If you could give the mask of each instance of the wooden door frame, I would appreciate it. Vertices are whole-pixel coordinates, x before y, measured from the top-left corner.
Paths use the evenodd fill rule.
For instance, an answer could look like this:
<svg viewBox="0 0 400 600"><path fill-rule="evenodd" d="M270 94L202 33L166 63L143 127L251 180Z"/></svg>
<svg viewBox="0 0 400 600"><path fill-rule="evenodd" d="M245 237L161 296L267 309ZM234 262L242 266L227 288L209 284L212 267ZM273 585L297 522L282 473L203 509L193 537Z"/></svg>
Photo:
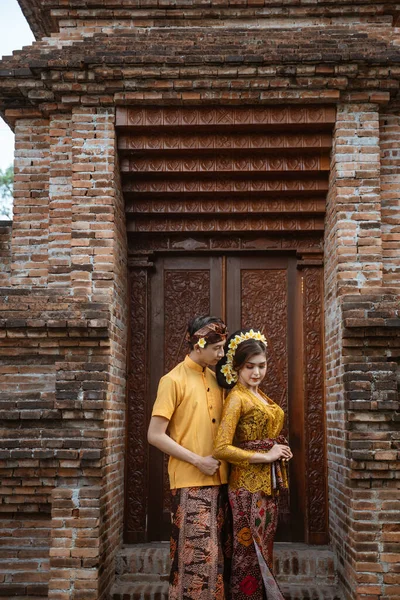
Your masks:
<svg viewBox="0 0 400 600"><path fill-rule="evenodd" d="M321 392L325 401L323 373L323 289L323 259L321 249L285 248L284 253L295 251L297 258L296 270L301 273L302 281L300 291L304 300L299 304L303 310L294 330L297 337L304 328L303 366L304 378L301 382L301 369L288 384L293 386L291 398L295 389L308 392L307 414L303 420L303 427L308 417L310 426L304 429L307 438L304 450L308 463L314 466L307 474L303 497L306 503L304 509L305 543L323 544L328 542L328 526L326 444L326 433L324 407L315 400ZM148 376L148 346L147 341L149 333L148 272L153 266L153 257L164 255L186 255L183 251L167 252L163 249L132 255L129 261L130 303L130 315L134 312L135 318L130 321L130 336L137 335L142 347L132 343L128 369L126 457L126 481L124 533L125 543L135 543L147 541L147 503L149 451L145 434L149 417L146 399L147 391L145 386ZM267 249L238 250L220 249L199 251L195 254L264 255ZM315 379L307 370L307 356L312 360L316 338L319 345L321 373ZM136 373L131 372L132 363L136 364ZM275 249L268 251L270 255L278 253ZM133 478L129 468L134 463ZM313 298L317 292L319 304Z"/></svg>

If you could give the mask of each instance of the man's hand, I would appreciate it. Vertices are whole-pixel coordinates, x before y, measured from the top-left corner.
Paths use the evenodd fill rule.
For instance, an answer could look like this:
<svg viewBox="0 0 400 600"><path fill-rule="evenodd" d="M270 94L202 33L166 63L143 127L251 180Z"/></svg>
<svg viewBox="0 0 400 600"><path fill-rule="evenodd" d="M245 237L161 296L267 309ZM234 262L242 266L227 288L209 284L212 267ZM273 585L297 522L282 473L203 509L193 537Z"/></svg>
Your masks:
<svg viewBox="0 0 400 600"><path fill-rule="evenodd" d="M169 424L168 419L158 416L153 416L151 419L148 432L148 442L153 445L163 452L178 459L186 462L198 468L205 475L213 476L216 472L220 465L220 462L211 456L204 457L200 456L181 446L169 437L166 432Z"/></svg>
<svg viewBox="0 0 400 600"><path fill-rule="evenodd" d="M216 460L212 455L205 457L198 457L194 464L203 474L210 476L214 475L218 469L220 465L220 461Z"/></svg>

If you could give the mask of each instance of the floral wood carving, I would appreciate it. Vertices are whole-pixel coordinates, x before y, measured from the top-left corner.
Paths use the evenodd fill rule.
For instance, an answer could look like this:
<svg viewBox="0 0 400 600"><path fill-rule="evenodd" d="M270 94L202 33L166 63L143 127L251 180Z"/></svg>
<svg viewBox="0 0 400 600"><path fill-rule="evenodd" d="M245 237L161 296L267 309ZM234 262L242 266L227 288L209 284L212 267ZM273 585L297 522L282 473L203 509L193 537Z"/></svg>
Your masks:
<svg viewBox="0 0 400 600"><path fill-rule="evenodd" d="M267 375L261 387L266 394L283 408L286 416L286 429L288 424L288 403L287 399L288 389L288 383L287 379L288 369L287 338L287 271L282 269L278 270L243 270L241 274L241 310L242 314L241 321L243 327L255 327L262 330L268 339L268 370ZM279 501L279 523L288 525L290 518L289 495L282 494Z"/></svg>
<svg viewBox="0 0 400 600"><path fill-rule="evenodd" d="M147 374L146 370L147 354L148 321L147 308L147 273L145 269L138 270L133 269L130 276L130 308L131 312L130 335L131 342L130 349L128 379L128 426L127 461L126 496L125 527L126 534L143 536L145 534L147 510L147 441L146 386Z"/></svg>
<svg viewBox="0 0 400 600"><path fill-rule="evenodd" d="M194 315L209 314L210 310L210 270L166 270L164 277L164 302L165 318L164 345L164 373L169 371L182 361L187 353L188 347L185 337L188 322Z"/></svg>
<svg viewBox="0 0 400 600"><path fill-rule="evenodd" d="M194 315L210 314L210 270L166 270L164 276L164 373L168 372L183 360L188 351L188 347L185 337L188 322ZM168 459L164 456L163 469L163 511L170 511L170 498L168 474Z"/></svg>
<svg viewBox="0 0 400 600"><path fill-rule="evenodd" d="M294 213L298 212L315 213L319 213L323 214L325 211L325 199L279 199L281 200L265 198L254 199L249 197L240 197L236 199L231 198L227 199L221 198L217 201L214 199L201 198L192 200L187 200L183 199L179 201L160 199L156 199L146 196L137 195L133 202L127 203L126 210L126 214L151 214L156 215L170 213L199 214L220 212L231 213Z"/></svg>
<svg viewBox="0 0 400 600"><path fill-rule="evenodd" d="M275 194L282 192L293 192L328 191L328 180L305 177L300 179L258 179L219 177L208 179L193 178L185 179L178 178L170 179L160 177L155 178L154 174L149 174L149 177L132 179L124 178L123 187L124 193L142 193L146 192L157 193L170 193L175 194L184 192L187 193L200 192L204 193L237 192L270 192Z"/></svg>
<svg viewBox="0 0 400 600"><path fill-rule="evenodd" d="M216 150L236 149L240 150L253 149L258 150L263 149L312 148L323 148L329 149L331 145L331 135L305 134L292 135L258 134L214 135L210 134L198 135L194 134L190 135L140 135L128 134L119 136L118 148L122 150L140 151L145 150L163 150L167 151L186 150Z"/></svg>
<svg viewBox="0 0 400 600"><path fill-rule="evenodd" d="M324 217L312 217L304 216L303 218L283 217L278 217L258 218L254 216L251 218L222 218L224 217L197 218L194 216L183 218L162 218L158 217L139 218L134 222L128 224L127 231L148 232L209 232L272 231L324 231Z"/></svg>
<svg viewBox="0 0 400 600"><path fill-rule="evenodd" d="M176 158L153 158L133 157L120 160L122 173L128 172L151 173L167 172L192 173L213 172L217 173L230 172L240 173L293 171L317 171L322 169L320 155L289 157L269 157L258 155L238 157L234 155L215 153L204 158L195 157L186 159Z"/></svg>
<svg viewBox="0 0 400 600"><path fill-rule="evenodd" d="M241 310L242 315L241 320L243 327L256 327L262 330L268 339L268 372L262 387L265 393L278 403L287 415L287 275L286 270L266 270L258 269L256 270L243 270L241 276L241 295L242 299Z"/></svg>
<svg viewBox="0 0 400 600"><path fill-rule="evenodd" d="M310 533L324 534L327 530L327 512L325 469L325 431L324 408L323 358L322 319L322 280L323 272L321 268L303 268L304 284L304 313L303 317L305 362L306 368L304 375L305 381L306 403L305 421L307 425L306 431L307 475L306 489L308 490L308 517Z"/></svg>
<svg viewBox="0 0 400 600"><path fill-rule="evenodd" d="M146 234L136 235L129 240L129 252L134 253L139 250L143 251L172 250L178 249L197 250L211 249L216 250L227 250L246 249L265 250L269 249L302 250L310 249L323 250L323 240L321 232L315 232L311 235L313 236L293 233L286 236L282 235L277 236L271 235L265 233L259 237L250 236L244 237L234 236L230 235L210 236L203 237L198 240L180 235L151 236Z"/></svg>
<svg viewBox="0 0 400 600"><path fill-rule="evenodd" d="M301 107L292 105L280 107L261 107L249 108L245 107L231 108L218 107L212 108L201 107L185 108L176 107L166 108L150 108L146 107L130 108L119 108L117 115L117 126L128 126L133 129L137 127L169 127L218 126L249 125L276 125L320 123L335 123L335 109L331 107L315 106Z"/></svg>

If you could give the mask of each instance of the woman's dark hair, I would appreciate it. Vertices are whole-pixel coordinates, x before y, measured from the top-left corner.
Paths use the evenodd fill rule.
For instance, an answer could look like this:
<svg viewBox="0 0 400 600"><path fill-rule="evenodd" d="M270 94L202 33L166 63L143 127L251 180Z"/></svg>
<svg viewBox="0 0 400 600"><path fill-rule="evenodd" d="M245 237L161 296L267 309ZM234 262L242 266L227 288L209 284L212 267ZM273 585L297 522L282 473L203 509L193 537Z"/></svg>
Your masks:
<svg viewBox="0 0 400 600"><path fill-rule="evenodd" d="M197 316L190 320L188 324L187 331L188 335L190 338L198 331L207 325L211 323L218 323L224 326L224 322L220 318L216 317L203 315L204 316ZM194 343L188 339L188 343L191 351L194 349Z"/></svg>
<svg viewBox="0 0 400 600"><path fill-rule="evenodd" d="M233 357L233 367L236 372L239 372L246 362L250 360L254 355L261 354L267 355L267 349L265 345L262 341L251 338L243 341L239 344ZM239 330L233 333L228 339L225 346L225 355L218 363L216 367L216 375L218 383L220 386L226 389L232 389L235 383L228 384L224 375L221 371L221 369L226 363L227 357L227 353L229 349L229 342L237 335L245 334L250 329L245 329L243 330Z"/></svg>

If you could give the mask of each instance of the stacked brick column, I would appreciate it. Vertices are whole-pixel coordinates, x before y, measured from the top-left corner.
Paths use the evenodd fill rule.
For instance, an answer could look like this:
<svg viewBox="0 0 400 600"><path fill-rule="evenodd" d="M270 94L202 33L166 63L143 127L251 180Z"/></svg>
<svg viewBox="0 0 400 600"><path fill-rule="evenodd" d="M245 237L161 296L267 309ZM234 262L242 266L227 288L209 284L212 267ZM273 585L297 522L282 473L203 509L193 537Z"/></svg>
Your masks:
<svg viewBox="0 0 400 600"><path fill-rule="evenodd" d="M16 148L30 140L33 157L28 165L21 153L16 156L15 226L11 248L11 272L0 295L2 347L0 351L0 372L4 382L0 390L0 416L5 449L0 454L2 472L1 525L9 533L0 573L4 590L11 595L41 595L57 600L96 600L106 598L115 568L114 557L122 538L126 320L126 234L115 142L114 112L106 109L77 109L71 114L53 115L48 122L23 120L16 125ZM44 532L37 553L27 550L34 531ZM28 553L25 569L16 564ZM27 423L23 429L14 426L17 422ZM26 525L27 537L23 536L22 520ZM12 533L19 530L21 534L17 540Z"/></svg>
<svg viewBox="0 0 400 600"><path fill-rule="evenodd" d="M12 223L9 221L0 221L0 286L8 284L10 279L11 259L11 251Z"/></svg>
<svg viewBox="0 0 400 600"><path fill-rule="evenodd" d="M49 287L66 288L70 286L71 260L71 231L72 209L72 151L71 128L71 113L52 115L49 125L49 147L51 159L49 166L49 240L48 245Z"/></svg>
<svg viewBox="0 0 400 600"><path fill-rule="evenodd" d="M386 286L400 286L400 155L399 151L400 143L400 116L392 114L382 114L380 120L380 143L382 168L381 173L382 228L383 260L383 281Z"/></svg>
<svg viewBox="0 0 400 600"><path fill-rule="evenodd" d="M370 105L339 105L332 158L332 167L326 226L326 345L327 367L327 405L331 540L338 558L339 572L347 599L395 598L399 591L394 584L395 547L388 542L396 540L392 523L396 506L396 474L397 463L395 413L399 406L396 379L397 364L392 357L398 355L398 338L393 327L398 321L397 301L394 290L382 289L385 259L385 247L382 254L382 231L385 220L381 215L380 180L386 172L381 172L379 138L379 116L375 107Z"/></svg>
<svg viewBox="0 0 400 600"><path fill-rule="evenodd" d="M21 119L15 127L15 158L13 237L12 250L11 277L12 285L21 285L25 286L36 285L46 286L48 279L48 247L49 225L49 168L50 164L49 125L48 120L36 118L37 119Z"/></svg>

